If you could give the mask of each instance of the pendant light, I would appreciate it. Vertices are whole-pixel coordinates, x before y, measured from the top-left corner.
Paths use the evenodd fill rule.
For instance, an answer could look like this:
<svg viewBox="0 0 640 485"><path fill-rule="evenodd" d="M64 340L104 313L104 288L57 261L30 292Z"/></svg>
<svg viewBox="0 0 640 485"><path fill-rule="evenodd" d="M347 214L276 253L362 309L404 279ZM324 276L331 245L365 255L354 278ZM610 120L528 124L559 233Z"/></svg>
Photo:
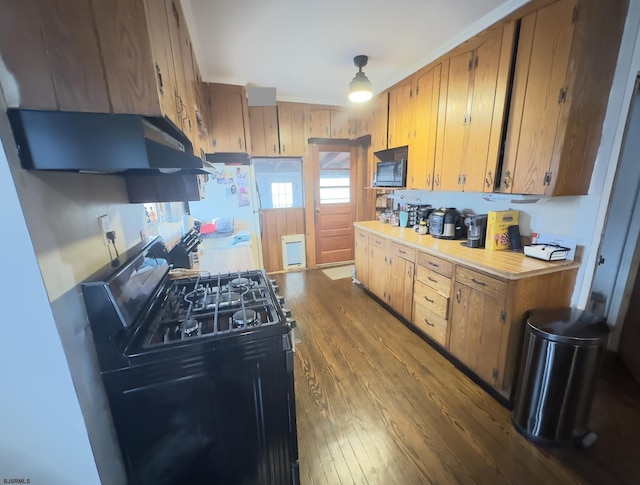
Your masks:
<svg viewBox="0 0 640 485"><path fill-rule="evenodd" d="M362 68L368 63L368 57L365 55L359 55L354 58L354 63L359 69L352 81L351 80L349 91L349 99L353 102L364 102L370 100L372 97L372 86L370 81L362 71Z"/></svg>

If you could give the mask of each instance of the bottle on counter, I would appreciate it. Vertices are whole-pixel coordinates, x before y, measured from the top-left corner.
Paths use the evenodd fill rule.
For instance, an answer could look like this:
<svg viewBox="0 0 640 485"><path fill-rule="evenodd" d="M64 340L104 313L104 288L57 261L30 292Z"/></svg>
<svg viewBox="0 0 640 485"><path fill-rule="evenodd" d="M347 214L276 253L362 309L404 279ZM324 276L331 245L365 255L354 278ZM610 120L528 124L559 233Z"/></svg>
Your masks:
<svg viewBox="0 0 640 485"><path fill-rule="evenodd" d="M425 222L424 220L419 223L417 232L419 233L417 234L423 235L427 234L427 227L426 220Z"/></svg>

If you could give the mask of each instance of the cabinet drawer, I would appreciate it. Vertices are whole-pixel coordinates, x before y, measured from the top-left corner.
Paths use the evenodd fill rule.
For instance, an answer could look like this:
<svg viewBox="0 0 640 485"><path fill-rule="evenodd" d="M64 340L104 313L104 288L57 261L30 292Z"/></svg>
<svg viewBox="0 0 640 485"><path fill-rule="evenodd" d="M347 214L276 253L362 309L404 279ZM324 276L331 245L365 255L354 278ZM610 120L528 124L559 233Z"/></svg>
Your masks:
<svg viewBox="0 0 640 485"><path fill-rule="evenodd" d="M458 283L465 285L481 292L497 298L504 298L506 295L507 287L507 283L503 281L459 266L456 269L455 279L457 284Z"/></svg>
<svg viewBox="0 0 640 485"><path fill-rule="evenodd" d="M368 241L369 235L367 232L360 229L356 228L355 233L356 240L363 241Z"/></svg>
<svg viewBox="0 0 640 485"><path fill-rule="evenodd" d="M369 237L369 243L376 246L381 248L385 248L386 246L387 241L385 238L370 234Z"/></svg>
<svg viewBox="0 0 640 485"><path fill-rule="evenodd" d="M436 257L425 253L419 252L418 255L418 265L423 266L427 268L440 274L450 278L453 273L453 263Z"/></svg>
<svg viewBox="0 0 640 485"><path fill-rule="evenodd" d="M413 262L417 261L416 260L416 250L400 244L393 242L390 243L391 254Z"/></svg>
<svg viewBox="0 0 640 485"><path fill-rule="evenodd" d="M447 298L450 296L451 283L451 279L435 272L422 266L417 266L416 275L416 280L430 287L443 296Z"/></svg>
<svg viewBox="0 0 640 485"><path fill-rule="evenodd" d="M446 319L448 315L448 298L441 295L431 288L419 282L416 282L414 288L414 301L422 305L434 314L444 319Z"/></svg>
<svg viewBox="0 0 640 485"><path fill-rule="evenodd" d="M421 304L416 302L414 305L414 310L413 321L414 325L431 337L431 338L444 347L446 346L447 320L440 317L434 314L427 308Z"/></svg>

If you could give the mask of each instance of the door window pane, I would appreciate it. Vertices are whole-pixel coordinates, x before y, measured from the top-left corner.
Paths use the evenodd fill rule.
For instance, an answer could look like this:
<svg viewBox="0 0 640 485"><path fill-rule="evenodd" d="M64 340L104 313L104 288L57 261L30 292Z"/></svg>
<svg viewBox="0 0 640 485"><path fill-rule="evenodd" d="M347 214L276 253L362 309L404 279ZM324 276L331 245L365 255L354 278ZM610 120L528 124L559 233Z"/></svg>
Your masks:
<svg viewBox="0 0 640 485"><path fill-rule="evenodd" d="M319 156L320 178L319 182L320 204L343 203L349 203L351 200L351 167L350 152L320 152Z"/></svg>
<svg viewBox="0 0 640 485"><path fill-rule="evenodd" d="M252 158L250 163L254 166L260 207L264 209L281 208L295 208L304 207L302 160L298 158Z"/></svg>

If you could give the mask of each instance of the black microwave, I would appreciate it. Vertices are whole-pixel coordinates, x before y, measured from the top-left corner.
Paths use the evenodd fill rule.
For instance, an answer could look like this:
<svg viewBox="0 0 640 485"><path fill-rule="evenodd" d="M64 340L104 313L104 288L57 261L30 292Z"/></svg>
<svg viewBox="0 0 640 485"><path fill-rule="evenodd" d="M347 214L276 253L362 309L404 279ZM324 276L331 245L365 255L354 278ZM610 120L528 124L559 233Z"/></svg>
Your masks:
<svg viewBox="0 0 640 485"><path fill-rule="evenodd" d="M402 160L386 161L381 161L377 163L376 170L374 177L373 186L380 187L406 187L407 165L407 159L400 159Z"/></svg>

